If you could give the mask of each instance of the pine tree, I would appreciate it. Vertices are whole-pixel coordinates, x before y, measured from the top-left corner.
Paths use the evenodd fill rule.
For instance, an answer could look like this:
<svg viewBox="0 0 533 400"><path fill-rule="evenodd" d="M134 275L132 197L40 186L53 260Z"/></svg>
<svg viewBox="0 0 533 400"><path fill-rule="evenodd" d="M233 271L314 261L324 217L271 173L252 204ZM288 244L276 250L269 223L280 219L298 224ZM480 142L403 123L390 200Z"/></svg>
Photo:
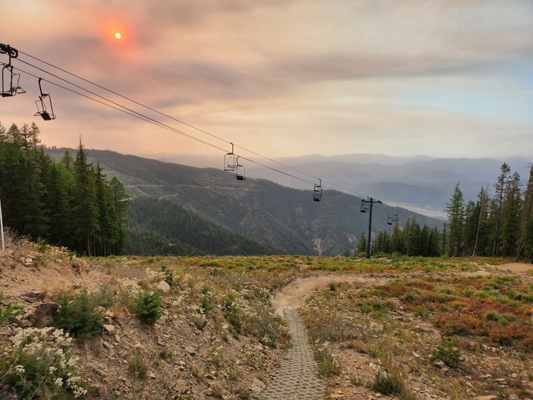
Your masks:
<svg viewBox="0 0 533 400"><path fill-rule="evenodd" d="M73 237L73 228L71 206L70 196L74 183L73 175L68 171L63 163L59 163L54 165L51 171L48 192L48 206L50 210L50 228L49 239L52 244L64 246L71 248L74 246Z"/></svg>
<svg viewBox="0 0 533 400"><path fill-rule="evenodd" d="M125 246L127 237L128 211L129 201L130 199L122 183L114 176L109 183L113 203L115 212L114 213L116 219L115 223L117 230L117 237L115 243L115 247L113 250L113 254L120 254Z"/></svg>
<svg viewBox="0 0 533 400"><path fill-rule="evenodd" d="M488 209L489 199L487 191L481 186L473 216L477 222L476 232L473 245L472 256L476 256L478 248L486 248L486 244L488 239L487 234L488 220Z"/></svg>
<svg viewBox="0 0 533 400"><path fill-rule="evenodd" d="M94 172L92 166L88 161L87 155L80 140L74 164L74 185L72 210L73 214L74 238L76 249L78 253L87 253L90 257L94 252L93 248L95 236L99 229L98 219L99 219L97 202L96 201L96 192Z"/></svg>
<svg viewBox="0 0 533 400"><path fill-rule="evenodd" d="M357 255L366 253L367 241L367 239L365 233L362 233L358 242L357 249L356 255L357 253Z"/></svg>
<svg viewBox="0 0 533 400"><path fill-rule="evenodd" d="M463 194L459 188L459 184L457 184L451 199L449 203L446 204L446 209L449 226L449 233L447 254L450 256L458 256L462 254L463 242L464 214L464 199Z"/></svg>
<svg viewBox="0 0 533 400"><path fill-rule="evenodd" d="M505 192L511 169L507 163L503 163L500 169L500 174L497 179L497 181L494 185L495 191L495 196L491 202L490 211L491 238L492 246L492 256L498 256L500 248L500 237L503 215L503 208L505 197Z"/></svg>
<svg viewBox="0 0 533 400"><path fill-rule="evenodd" d="M391 251L394 253L405 254L405 245L403 237L403 233L398 223L397 222L394 226L391 241Z"/></svg>
<svg viewBox="0 0 533 400"><path fill-rule="evenodd" d="M502 214L502 221L499 252L503 257L516 256L516 253L520 229L520 213L522 205L522 202L520 186L520 176L516 171L507 182L505 193L506 193Z"/></svg>
<svg viewBox="0 0 533 400"><path fill-rule="evenodd" d="M517 253L515 259L517 262L522 256L527 261L533 260L533 163L530 166L530 173L529 178L524 195L520 220L521 224Z"/></svg>

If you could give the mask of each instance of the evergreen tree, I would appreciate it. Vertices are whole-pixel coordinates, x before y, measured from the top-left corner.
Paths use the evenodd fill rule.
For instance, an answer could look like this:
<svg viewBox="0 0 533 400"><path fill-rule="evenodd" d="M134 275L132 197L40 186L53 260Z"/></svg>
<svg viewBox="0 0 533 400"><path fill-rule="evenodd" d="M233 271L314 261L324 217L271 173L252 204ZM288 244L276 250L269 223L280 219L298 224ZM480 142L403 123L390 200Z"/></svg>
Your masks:
<svg viewBox="0 0 533 400"><path fill-rule="evenodd" d="M366 253L367 241L367 239L365 233L362 233L360 238L358 242L357 249L356 255L357 253L357 255Z"/></svg>
<svg viewBox="0 0 533 400"><path fill-rule="evenodd" d="M397 222L394 226L391 241L391 251L394 253L405 254L405 246L404 242L402 229L400 227L398 223Z"/></svg>
<svg viewBox="0 0 533 400"><path fill-rule="evenodd" d="M68 171L63 163L59 163L54 165L51 171L48 192L48 206L50 210L50 228L49 239L50 243L67 247L72 248L74 244L73 240L73 230L71 206L70 196L74 182L73 175Z"/></svg>
<svg viewBox="0 0 533 400"><path fill-rule="evenodd" d="M99 229L99 217L98 208L96 200L96 192L94 172L92 166L88 161L87 154L80 141L74 164L74 185L72 210L73 214L74 240L77 252L81 254L86 252L90 257L94 252L93 248L95 236Z"/></svg>
<svg viewBox="0 0 533 400"><path fill-rule="evenodd" d="M109 183L113 203L115 212L114 213L116 219L115 223L117 230L117 236L113 253L119 255L126 244L127 235L128 213L129 197L122 183L114 176Z"/></svg>
<svg viewBox="0 0 533 400"><path fill-rule="evenodd" d="M491 233L490 237L492 244L492 256L499 256L500 244L500 237L503 215L503 208L505 197L505 192L511 169L507 163L503 163L500 169L500 174L497 179L497 181L494 185L495 191L495 196L491 202L490 211L490 220L489 218Z"/></svg>
<svg viewBox="0 0 533 400"><path fill-rule="evenodd" d="M446 204L446 209L449 226L449 233L447 254L450 256L458 256L462 254L463 242L464 214L464 199L463 194L459 188L459 184L457 184L451 199L449 203Z"/></svg>
<svg viewBox="0 0 533 400"><path fill-rule="evenodd" d="M487 191L482 187L479 192L475 209L473 211L472 222L477 222L476 233L474 238L474 242L472 252L472 256L476 256L478 248L486 248L487 241L488 213L488 209L489 199Z"/></svg>
<svg viewBox="0 0 533 400"><path fill-rule="evenodd" d="M523 256L527 262L533 260L533 163L530 166L530 173L529 178L524 195L520 220L521 220L520 237L519 235L518 247L515 259L517 261Z"/></svg>
<svg viewBox="0 0 533 400"><path fill-rule="evenodd" d="M504 205L502 211L502 221L499 252L501 256L515 256L519 237L520 227L520 215L522 204L520 185L520 176L516 171L507 182L505 193Z"/></svg>

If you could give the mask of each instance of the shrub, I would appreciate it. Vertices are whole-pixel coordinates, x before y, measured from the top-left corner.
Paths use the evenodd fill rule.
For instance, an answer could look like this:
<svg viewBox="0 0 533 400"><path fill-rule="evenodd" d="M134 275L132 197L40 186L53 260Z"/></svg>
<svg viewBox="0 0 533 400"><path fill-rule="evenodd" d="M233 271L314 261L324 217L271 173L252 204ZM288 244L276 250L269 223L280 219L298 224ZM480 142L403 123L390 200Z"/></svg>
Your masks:
<svg viewBox="0 0 533 400"><path fill-rule="evenodd" d="M395 376L387 374L377 374L374 383L372 384L372 388L374 391L384 395L398 394L402 393L403 389L403 385L399 378Z"/></svg>
<svg viewBox="0 0 533 400"><path fill-rule="evenodd" d="M78 359L72 356L69 349L71 338L61 330L49 327L44 329L29 328L19 330L16 335L11 338L13 344L11 355L0 361L0 398L21 398L30 399L35 398L58 399L69 398L69 394L75 398L84 396L87 392L80 378L76 373L75 366Z"/></svg>
<svg viewBox="0 0 533 400"><path fill-rule="evenodd" d="M372 385L372 390L379 393L384 395L399 394L406 394L405 389L400 377L400 373L397 371L396 373L392 374L386 371L382 365L380 360L378 360L377 364L371 362L370 367L375 371L375 379Z"/></svg>
<svg viewBox="0 0 533 400"><path fill-rule="evenodd" d="M59 308L54 317L53 324L55 327L63 329L67 331L75 337L82 339L87 339L100 334L103 330L103 325L104 317L102 313L94 311L99 304L96 299L88 294L85 289L79 294L75 296L68 293L64 294L59 303Z"/></svg>
<svg viewBox="0 0 533 400"><path fill-rule="evenodd" d="M156 290L151 292L139 292L137 296L134 300L135 304L132 311L140 318L142 322L151 325L155 323L159 319L162 314L162 297L160 291Z"/></svg>
<svg viewBox="0 0 533 400"><path fill-rule="evenodd" d="M315 353L315 360L317 361L319 373L324 376L332 376L341 374L341 370L337 360L333 356L328 349L322 348Z"/></svg>
<svg viewBox="0 0 533 400"><path fill-rule="evenodd" d="M0 326L10 319L22 314L23 312L21 308L18 304L19 303L9 303L9 304L5 306L0 303ZM0 290L0 301L4 299L3 294Z"/></svg>
<svg viewBox="0 0 533 400"><path fill-rule="evenodd" d="M164 277L164 281L170 286L172 286L174 281L174 275L172 271L168 269L169 268L165 265L162 265L162 270Z"/></svg>
<svg viewBox="0 0 533 400"><path fill-rule="evenodd" d="M242 334L243 324L243 318L242 314L239 309L238 304L234 298L230 295L225 298L224 306L225 310L223 314L227 321L228 321L238 334Z"/></svg>
<svg viewBox="0 0 533 400"><path fill-rule="evenodd" d="M413 291L409 291L402 296L402 300L406 301L407 302L412 302L416 301L420 299L420 297L417 293Z"/></svg>
<svg viewBox="0 0 533 400"><path fill-rule="evenodd" d="M437 359L442 361L450 368L457 368L462 360L461 354L458 343L455 339L449 338L443 338L441 342L433 352L433 356Z"/></svg>
<svg viewBox="0 0 533 400"><path fill-rule="evenodd" d="M130 373L138 378L143 380L147 378L148 370L148 366L145 361L140 354L136 352L128 361L128 370Z"/></svg>

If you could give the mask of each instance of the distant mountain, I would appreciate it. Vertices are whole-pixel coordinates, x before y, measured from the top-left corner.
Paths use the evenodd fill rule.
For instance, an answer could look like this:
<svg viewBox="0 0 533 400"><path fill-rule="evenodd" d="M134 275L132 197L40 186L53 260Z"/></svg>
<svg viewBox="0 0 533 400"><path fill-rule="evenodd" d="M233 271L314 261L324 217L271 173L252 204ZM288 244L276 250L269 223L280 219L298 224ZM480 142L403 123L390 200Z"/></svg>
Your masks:
<svg viewBox="0 0 533 400"><path fill-rule="evenodd" d="M326 188L330 187L349 193L377 198L389 204L400 204L404 207L431 215L437 215L445 219L445 205L452 195L456 184L458 183L466 201L474 200L482 187L488 188L490 193L499 174L502 163L506 162L511 166L512 172L518 172L525 182L529 174L529 163L533 162L533 156L530 161L524 157L511 157L505 160L499 159L434 158L424 157L394 157L371 154L355 154L328 157L320 156L311 156L279 159L283 164L307 174L321 178ZM268 179L283 185L301 189L305 187L302 182L263 167L251 166L248 170L248 175L257 178Z"/></svg>
<svg viewBox="0 0 533 400"><path fill-rule="evenodd" d="M89 158L100 163L108 177L117 176L125 186L132 199L130 209L130 252L140 252L150 243L161 252L172 254L267 254L276 253L333 255L342 253L346 250L353 251L361 234L368 231L368 215L360 212L361 198L334 190L325 191L321 202L314 202L312 196L312 186L304 189L289 188L265 179L247 179L239 182L232 173L223 172L221 168L198 168L107 151L87 150ZM415 218L420 225L442 227L442 222L404 209L398 209L386 204L374 205L372 233L393 228L387 224L388 215L398 211L400 225L404 224L408 218ZM65 149L46 150L55 159L61 158ZM337 163L344 166L349 164Z"/></svg>

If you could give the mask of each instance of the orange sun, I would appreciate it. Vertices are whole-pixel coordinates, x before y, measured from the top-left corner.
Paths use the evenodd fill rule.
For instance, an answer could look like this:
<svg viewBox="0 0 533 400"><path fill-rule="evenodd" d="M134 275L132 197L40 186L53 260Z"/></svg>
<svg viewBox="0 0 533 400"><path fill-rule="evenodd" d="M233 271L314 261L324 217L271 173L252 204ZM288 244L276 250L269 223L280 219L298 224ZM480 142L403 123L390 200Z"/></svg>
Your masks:
<svg viewBox="0 0 533 400"><path fill-rule="evenodd" d="M122 34L119 32L115 32L114 37L116 38L114 39L120 40L122 38Z"/></svg>

